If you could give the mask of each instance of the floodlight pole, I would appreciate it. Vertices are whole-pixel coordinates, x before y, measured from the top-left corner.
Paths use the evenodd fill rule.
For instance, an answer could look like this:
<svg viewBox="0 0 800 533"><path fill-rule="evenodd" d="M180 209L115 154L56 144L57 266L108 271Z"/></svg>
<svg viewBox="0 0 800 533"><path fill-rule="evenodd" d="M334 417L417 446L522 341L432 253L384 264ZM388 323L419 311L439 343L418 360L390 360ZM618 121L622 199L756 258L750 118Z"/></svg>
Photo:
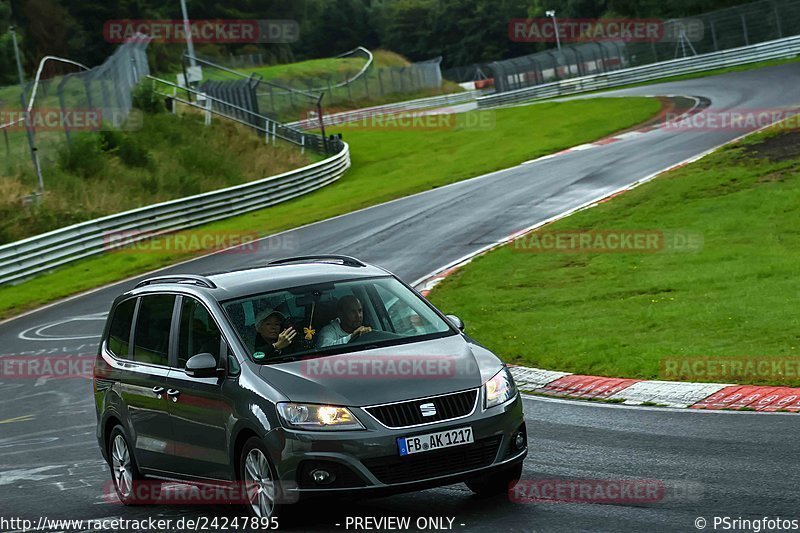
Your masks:
<svg viewBox="0 0 800 533"><path fill-rule="evenodd" d="M185 0L180 0L183 20L184 29L186 36L187 49L191 66L194 67L196 66L195 54L194 49L191 32L191 27L189 19ZM188 86L190 80L186 80L187 86Z"/></svg>
<svg viewBox="0 0 800 533"><path fill-rule="evenodd" d="M561 48L560 39L558 28L555 9L546 11L546 16L553 18L554 27L557 43L557 47L560 52Z"/></svg>

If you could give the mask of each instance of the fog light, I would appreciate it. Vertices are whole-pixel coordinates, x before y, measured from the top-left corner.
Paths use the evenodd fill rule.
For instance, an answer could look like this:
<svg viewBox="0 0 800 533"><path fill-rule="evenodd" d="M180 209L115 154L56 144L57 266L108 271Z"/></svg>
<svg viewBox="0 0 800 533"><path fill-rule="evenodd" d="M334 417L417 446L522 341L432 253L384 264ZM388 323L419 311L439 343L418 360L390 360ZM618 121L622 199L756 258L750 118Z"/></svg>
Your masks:
<svg viewBox="0 0 800 533"><path fill-rule="evenodd" d="M525 446L526 443L524 434L521 432L517 432L514 438L514 445L517 450L522 450Z"/></svg>
<svg viewBox="0 0 800 533"><path fill-rule="evenodd" d="M323 485L329 484L334 481L335 475L331 473L326 470L320 469L312 471L311 476L315 483Z"/></svg>

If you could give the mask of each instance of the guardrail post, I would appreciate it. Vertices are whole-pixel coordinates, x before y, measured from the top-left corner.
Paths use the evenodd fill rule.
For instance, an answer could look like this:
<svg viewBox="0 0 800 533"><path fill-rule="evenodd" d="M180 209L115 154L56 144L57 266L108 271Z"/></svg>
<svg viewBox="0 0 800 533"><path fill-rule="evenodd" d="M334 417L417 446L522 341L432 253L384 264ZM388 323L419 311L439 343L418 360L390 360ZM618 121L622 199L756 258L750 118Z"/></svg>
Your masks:
<svg viewBox="0 0 800 533"><path fill-rule="evenodd" d="M275 102L274 97L273 87L271 85L267 85L269 89L269 93L271 108L273 114L276 114Z"/></svg>
<svg viewBox="0 0 800 533"><path fill-rule="evenodd" d="M301 154L304 154L305 150L305 145L306 135L303 135L301 138Z"/></svg>
<svg viewBox="0 0 800 533"><path fill-rule="evenodd" d="M3 128L3 131L8 163L9 163L8 167L10 170L10 147L7 128Z"/></svg>
<svg viewBox="0 0 800 533"><path fill-rule="evenodd" d="M205 109L206 109L205 114L205 126L209 126L211 125L212 117L212 110L213 102L210 98L206 98Z"/></svg>

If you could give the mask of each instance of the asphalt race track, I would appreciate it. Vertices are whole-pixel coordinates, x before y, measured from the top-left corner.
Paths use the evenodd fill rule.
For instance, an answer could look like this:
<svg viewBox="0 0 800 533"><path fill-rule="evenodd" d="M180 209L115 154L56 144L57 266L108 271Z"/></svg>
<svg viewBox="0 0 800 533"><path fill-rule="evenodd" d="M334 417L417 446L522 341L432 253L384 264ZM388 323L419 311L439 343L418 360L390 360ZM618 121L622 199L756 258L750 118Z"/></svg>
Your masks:
<svg viewBox="0 0 800 533"><path fill-rule="evenodd" d="M375 500L304 504L289 514L296 530L346 530L347 517L452 517L452 529L470 531L696 531L695 518L703 516L713 531L713 517L800 519L800 468L797 456L800 428L795 415L681 411L530 398L525 401L530 450L523 479L656 479L667 491L657 503L513 503L504 498L477 499L462 485ZM610 144L527 164L301 228L263 241L259 253L221 253L175 267L167 272L211 272L258 264L273 258L302 253L344 253L387 267L409 282L501 238L706 151L743 133L732 131L696 132L655 130ZM0 515L29 518L168 517L211 515L236 516L236 508L203 506L126 508L108 499L110 476L97 447L91 382L87 379L5 379L0 390ZM135 283L127 282L0 324L0 357L55 355L95 355L98 335L112 298ZM710 110L773 108L800 104L796 89L800 84L800 64L790 65L618 91L613 94L681 95L710 98Z"/></svg>

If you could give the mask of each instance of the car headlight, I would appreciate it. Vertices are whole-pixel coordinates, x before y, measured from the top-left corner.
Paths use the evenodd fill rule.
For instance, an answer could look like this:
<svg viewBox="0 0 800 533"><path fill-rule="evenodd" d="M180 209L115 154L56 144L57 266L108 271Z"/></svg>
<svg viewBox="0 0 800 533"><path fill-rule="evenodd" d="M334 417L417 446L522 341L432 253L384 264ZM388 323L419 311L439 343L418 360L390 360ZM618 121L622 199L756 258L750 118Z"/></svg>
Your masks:
<svg viewBox="0 0 800 533"><path fill-rule="evenodd" d="M277 410L282 420L288 428L307 430L345 430L364 429L364 427L347 408L343 407L324 405L292 403L283 403L277 403Z"/></svg>
<svg viewBox="0 0 800 533"><path fill-rule="evenodd" d="M500 405L512 399L516 394L516 387L513 378L508 369L505 367L484 384L485 409L495 406Z"/></svg>

